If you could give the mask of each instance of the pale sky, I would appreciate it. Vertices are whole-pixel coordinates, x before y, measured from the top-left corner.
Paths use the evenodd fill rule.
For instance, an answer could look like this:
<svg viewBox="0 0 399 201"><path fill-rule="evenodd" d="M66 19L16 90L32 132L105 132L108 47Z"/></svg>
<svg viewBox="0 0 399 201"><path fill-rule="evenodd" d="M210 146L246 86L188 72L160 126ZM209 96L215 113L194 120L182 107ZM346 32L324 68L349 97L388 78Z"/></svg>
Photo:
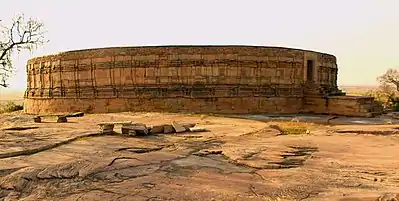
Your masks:
<svg viewBox="0 0 399 201"><path fill-rule="evenodd" d="M254 0L196 0L111 0L47 0L3 0L1 7L0 19L8 23L16 13L24 13L26 17L39 18L46 25L47 38L51 41L33 54L22 54L15 57L14 64L18 69L16 75L10 80L11 88L26 88L26 62L29 58L69 50L111 46L166 45L190 44L197 45L250 45L281 46L319 51L335 55L338 59L339 85L376 85L376 77L386 71L386 69L399 67L399 0Z"/></svg>

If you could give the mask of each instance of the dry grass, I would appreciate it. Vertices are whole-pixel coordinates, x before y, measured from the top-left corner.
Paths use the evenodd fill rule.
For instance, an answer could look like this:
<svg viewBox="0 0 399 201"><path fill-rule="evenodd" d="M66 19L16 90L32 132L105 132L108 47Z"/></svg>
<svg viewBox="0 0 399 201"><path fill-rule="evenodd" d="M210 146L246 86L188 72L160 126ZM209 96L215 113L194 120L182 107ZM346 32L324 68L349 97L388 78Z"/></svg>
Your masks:
<svg viewBox="0 0 399 201"><path fill-rule="evenodd" d="M310 128L316 126L312 123L300 122L269 122L269 126L270 124L273 129L273 127L279 130L280 130L281 134L286 135L300 135L309 134L309 132Z"/></svg>

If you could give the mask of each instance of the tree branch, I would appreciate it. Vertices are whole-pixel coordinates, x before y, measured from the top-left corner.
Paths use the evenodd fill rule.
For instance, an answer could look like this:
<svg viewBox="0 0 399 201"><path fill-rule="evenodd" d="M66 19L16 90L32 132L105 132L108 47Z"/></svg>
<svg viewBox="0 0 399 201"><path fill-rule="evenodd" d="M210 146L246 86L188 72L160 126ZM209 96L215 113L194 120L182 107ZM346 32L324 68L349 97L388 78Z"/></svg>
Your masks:
<svg viewBox="0 0 399 201"><path fill-rule="evenodd" d="M12 63L12 55L15 50L19 52L26 50L31 51L35 49L39 46L47 42L44 36L45 32L43 31L44 25L40 22L36 20L29 18L27 22L24 21L24 15L17 15L13 20L13 21L9 29L5 25L0 25L1 34L0 37L0 79L1 83L0 86L7 87L6 81L10 77L14 70Z"/></svg>

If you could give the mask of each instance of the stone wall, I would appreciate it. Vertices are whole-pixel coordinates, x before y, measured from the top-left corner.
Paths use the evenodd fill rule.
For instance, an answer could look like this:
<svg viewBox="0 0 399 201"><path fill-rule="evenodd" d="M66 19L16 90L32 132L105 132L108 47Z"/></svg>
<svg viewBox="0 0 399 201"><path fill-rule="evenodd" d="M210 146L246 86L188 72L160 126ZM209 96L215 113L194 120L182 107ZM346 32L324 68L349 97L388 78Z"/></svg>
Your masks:
<svg viewBox="0 0 399 201"><path fill-rule="evenodd" d="M333 96L328 98L328 110L330 114L344 115L349 116L357 116L370 117L376 114L378 114L382 112L382 107L378 104L375 101L373 97L350 96Z"/></svg>
<svg viewBox="0 0 399 201"><path fill-rule="evenodd" d="M382 109L380 105L376 103L373 97L351 96L331 96L321 97L309 96L303 98L304 107L305 111L304 112L320 114L341 115L347 116L370 117L381 113Z"/></svg>
<svg viewBox="0 0 399 201"><path fill-rule="evenodd" d="M76 111L106 112L129 111L150 111L232 113L297 113L304 109L303 97L307 95L302 85L309 79L307 69L307 61L312 59L314 67L311 81L318 84L336 91L337 68L335 56L309 51L293 49L272 47L238 46L160 46L156 47L134 47L108 48L72 51L32 59L28 61L27 69L28 77L27 89L25 95L26 113L50 113Z"/></svg>

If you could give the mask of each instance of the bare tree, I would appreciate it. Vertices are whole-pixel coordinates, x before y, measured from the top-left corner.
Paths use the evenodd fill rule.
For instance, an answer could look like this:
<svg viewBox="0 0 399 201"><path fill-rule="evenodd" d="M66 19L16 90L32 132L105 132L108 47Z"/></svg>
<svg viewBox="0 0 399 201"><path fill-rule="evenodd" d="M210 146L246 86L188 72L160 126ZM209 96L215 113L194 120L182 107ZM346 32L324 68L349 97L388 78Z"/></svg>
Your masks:
<svg viewBox="0 0 399 201"><path fill-rule="evenodd" d="M391 68L392 69L389 69L382 75L377 78L380 84L379 87L374 90L368 92L364 95L371 96L372 96L378 101L386 108L391 108L397 110L399 110L399 70Z"/></svg>
<svg viewBox="0 0 399 201"><path fill-rule="evenodd" d="M378 77L378 81L379 81L381 85L393 85L398 93L399 91L399 71L396 69L388 69L382 76Z"/></svg>
<svg viewBox="0 0 399 201"><path fill-rule="evenodd" d="M12 56L15 51L18 53L24 50L30 51L31 52L48 41L44 37L44 25L40 21L29 18L26 22L23 14L19 15L15 16L10 27L5 26L0 24L0 86L7 87L7 81L14 71L15 69L12 63Z"/></svg>

